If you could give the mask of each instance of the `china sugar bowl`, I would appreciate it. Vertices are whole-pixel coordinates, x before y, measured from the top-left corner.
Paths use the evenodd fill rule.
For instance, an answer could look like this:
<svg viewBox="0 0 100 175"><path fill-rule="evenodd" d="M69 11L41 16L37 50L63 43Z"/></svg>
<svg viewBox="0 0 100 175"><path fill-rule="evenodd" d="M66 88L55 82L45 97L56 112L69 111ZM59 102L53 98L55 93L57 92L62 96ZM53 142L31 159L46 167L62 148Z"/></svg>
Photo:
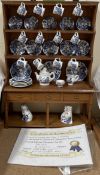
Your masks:
<svg viewBox="0 0 100 175"><path fill-rule="evenodd" d="M61 79L57 80L56 81L56 85L59 87L63 87L65 83L65 81Z"/></svg>

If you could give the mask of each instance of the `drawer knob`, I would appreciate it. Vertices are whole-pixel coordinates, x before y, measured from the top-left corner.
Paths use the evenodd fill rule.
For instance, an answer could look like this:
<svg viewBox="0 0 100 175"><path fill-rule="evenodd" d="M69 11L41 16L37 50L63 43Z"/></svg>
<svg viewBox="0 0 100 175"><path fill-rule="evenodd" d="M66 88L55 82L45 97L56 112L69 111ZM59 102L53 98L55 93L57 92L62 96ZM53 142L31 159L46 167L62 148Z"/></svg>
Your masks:
<svg viewBox="0 0 100 175"><path fill-rule="evenodd" d="M79 96L74 96L74 99L77 99L75 100L79 99Z"/></svg>

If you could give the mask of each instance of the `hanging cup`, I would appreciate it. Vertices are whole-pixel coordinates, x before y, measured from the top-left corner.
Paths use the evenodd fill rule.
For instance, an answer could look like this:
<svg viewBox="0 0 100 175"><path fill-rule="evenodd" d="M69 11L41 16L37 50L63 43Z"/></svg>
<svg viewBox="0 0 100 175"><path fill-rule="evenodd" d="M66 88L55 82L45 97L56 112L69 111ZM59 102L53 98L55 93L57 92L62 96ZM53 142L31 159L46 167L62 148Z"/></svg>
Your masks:
<svg viewBox="0 0 100 175"><path fill-rule="evenodd" d="M73 15L78 16L82 16L83 14L83 10L81 9L81 5L82 4L78 3L77 4L73 10Z"/></svg>
<svg viewBox="0 0 100 175"><path fill-rule="evenodd" d="M53 39L53 40L56 44L60 44L62 42L63 38L61 36L61 32L57 31Z"/></svg>
<svg viewBox="0 0 100 175"><path fill-rule="evenodd" d="M70 42L74 44L78 44L80 41L78 32L75 32L75 33L72 37L70 41Z"/></svg>
<svg viewBox="0 0 100 175"><path fill-rule="evenodd" d="M26 11L25 3L21 2L20 6L18 7L17 12L19 15L24 16L27 14L27 9Z"/></svg>
<svg viewBox="0 0 100 175"><path fill-rule="evenodd" d="M43 34L40 30L40 32L38 32L38 34L35 39L35 43L42 44L43 44L44 40L45 40L43 36Z"/></svg>
<svg viewBox="0 0 100 175"><path fill-rule="evenodd" d="M59 3L55 5L53 10L53 14L56 14L62 16L64 12L64 8L63 8L61 3Z"/></svg>
<svg viewBox="0 0 100 175"><path fill-rule="evenodd" d="M19 40L20 42L25 44L27 42L28 38L26 37L26 33L23 31L22 31L18 38L18 42Z"/></svg>
<svg viewBox="0 0 100 175"><path fill-rule="evenodd" d="M45 8L44 8L42 3L40 3L36 5L33 10L33 13L37 14L41 16L43 16L45 11Z"/></svg>

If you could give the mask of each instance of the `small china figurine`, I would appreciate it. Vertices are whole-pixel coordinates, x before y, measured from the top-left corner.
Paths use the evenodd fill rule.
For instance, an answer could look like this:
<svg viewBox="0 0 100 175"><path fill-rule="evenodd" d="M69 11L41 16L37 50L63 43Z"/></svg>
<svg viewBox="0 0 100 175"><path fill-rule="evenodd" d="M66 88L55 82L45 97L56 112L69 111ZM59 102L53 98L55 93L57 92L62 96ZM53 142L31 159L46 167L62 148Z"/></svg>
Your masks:
<svg viewBox="0 0 100 175"><path fill-rule="evenodd" d="M32 121L33 116L27 105L23 104L22 106L21 104L22 116L23 114L22 120L26 122L28 122Z"/></svg>
<svg viewBox="0 0 100 175"><path fill-rule="evenodd" d="M64 109L64 111L61 115L61 122L67 124L72 124L72 106L65 106Z"/></svg>

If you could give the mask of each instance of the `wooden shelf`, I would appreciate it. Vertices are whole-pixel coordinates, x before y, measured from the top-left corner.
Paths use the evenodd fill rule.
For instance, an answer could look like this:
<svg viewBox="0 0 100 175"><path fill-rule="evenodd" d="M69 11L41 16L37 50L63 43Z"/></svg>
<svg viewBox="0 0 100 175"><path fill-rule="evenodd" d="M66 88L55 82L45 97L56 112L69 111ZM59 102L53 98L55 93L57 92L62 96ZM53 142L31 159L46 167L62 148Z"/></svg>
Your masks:
<svg viewBox="0 0 100 175"><path fill-rule="evenodd" d="M5 86L4 91L5 92L28 92L26 93L31 92L29 93L34 92L54 92L58 93L59 92L71 93L75 92L73 93L93 93L94 91L93 87L87 82L83 81L82 82L74 84L73 86L68 86L67 84L65 85L61 88L57 87L55 83L53 84L48 85L50 86L42 86L38 84L40 83L32 83L34 84L28 87L22 88L18 88L12 87L9 85Z"/></svg>
<svg viewBox="0 0 100 175"><path fill-rule="evenodd" d="M14 1L1 0L3 4L13 5L14 6L20 5L20 1L18 1L12 2ZM98 4L99 2L88 1L90 2L88 3L89 2L84 2L84 1L80 3L85 6L87 6L85 7L92 5L90 6L94 6ZM68 5L72 5L70 6L74 5L72 6L76 5L76 2L72 1L73 2L65 1L67 2L62 2L62 0L58 0L59 3L60 1L63 5L67 6ZM50 2L46 1L43 1L42 3L48 6L48 5L51 6L55 5L56 1L54 2L51 0L48 1ZM28 6L33 6L33 4L36 5L37 3L37 1L29 2L31 1L26 1ZM39 1L38 2L39 4Z"/></svg>
<svg viewBox="0 0 100 175"><path fill-rule="evenodd" d="M0 119L0 129L3 128L4 128L4 121Z"/></svg>
<svg viewBox="0 0 100 175"><path fill-rule="evenodd" d="M30 122L26 122L22 121L22 118L21 113L17 112L19 113L15 113L14 111L14 113L9 115L8 118L7 126L10 127L30 127L28 128L35 127L37 128L40 127L38 128L42 127L40 128L46 127L46 114L44 113L45 114L41 113L33 113L33 120ZM75 115L73 115L73 124L70 125L61 123L60 119L60 115L62 114L58 113L60 114L56 113L51 113L49 117L49 122L50 120L49 127L55 128L53 127L63 127L76 125L86 123L84 124L88 124L88 121L86 116L80 116L79 114Z"/></svg>
<svg viewBox="0 0 100 175"><path fill-rule="evenodd" d="M36 114L33 114L33 120L30 122L26 122L22 121L22 117L21 113L17 112L13 112L13 114L10 114L8 117L8 121L7 126L10 127L46 127L46 114L44 113L38 114L40 113Z"/></svg>
<svg viewBox="0 0 100 175"><path fill-rule="evenodd" d="M95 34L95 30L61 30L57 28L56 30L48 30L47 28L47 30L40 28L42 29L13 29L15 30L8 29L4 29L5 34L6 33L10 33L15 32L13 33L24 31L27 33L38 33L40 31L43 33L48 33L46 34L51 33L57 33L55 32L60 31L62 33L70 33L75 34L73 33L78 32L80 34Z"/></svg>
<svg viewBox="0 0 100 175"><path fill-rule="evenodd" d="M34 55L20 55L22 56L16 55L8 54L4 57L9 60L10 58L11 60L14 59L15 60L19 58L20 57L24 57L28 60L33 60L37 58L41 58L41 59L46 61L50 60L54 60L54 58L56 58L60 57L62 60L67 61L71 59L72 57L77 59L78 60L86 61L84 60L88 61L92 61L92 57L86 56L69 56L57 55L53 56L39 55L38 56Z"/></svg>
<svg viewBox="0 0 100 175"><path fill-rule="evenodd" d="M50 114L50 122L49 126L52 127L56 127L54 126L59 127L64 127L77 125L84 124L88 125L88 121L86 116L82 116L78 114L74 114L73 117L73 124L68 125L68 124L61 123L60 119L60 115L62 114L55 114L57 115L53 114Z"/></svg>

